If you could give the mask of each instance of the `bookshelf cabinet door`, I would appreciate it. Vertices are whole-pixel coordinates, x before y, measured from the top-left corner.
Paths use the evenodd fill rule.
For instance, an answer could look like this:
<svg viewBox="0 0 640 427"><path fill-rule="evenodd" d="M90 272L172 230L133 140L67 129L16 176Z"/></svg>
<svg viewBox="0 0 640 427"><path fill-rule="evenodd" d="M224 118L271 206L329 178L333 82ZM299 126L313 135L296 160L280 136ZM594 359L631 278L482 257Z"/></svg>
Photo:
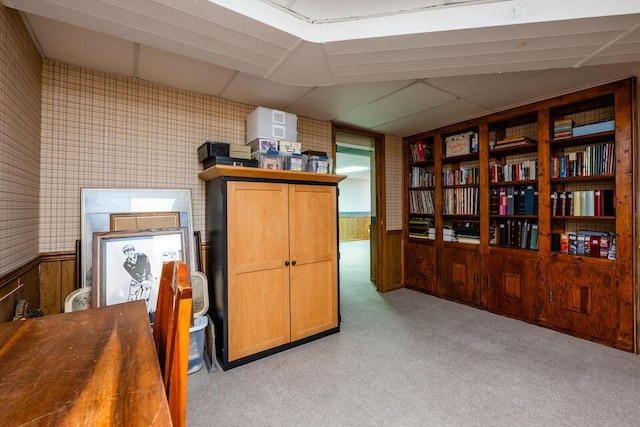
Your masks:
<svg viewBox="0 0 640 427"><path fill-rule="evenodd" d="M536 320L542 304L538 285L540 277L537 258L511 255L495 254L488 255L486 281L484 285L487 292L487 306L491 309L529 320Z"/></svg>
<svg viewBox="0 0 640 427"><path fill-rule="evenodd" d="M434 293L437 291L437 282L435 248L430 245L411 243L407 243L405 247L405 283L406 285L421 289Z"/></svg>
<svg viewBox="0 0 640 427"><path fill-rule="evenodd" d="M475 304L480 304L480 256L477 248L467 249L460 247L444 247L442 251L442 257L440 269L441 273L441 279L442 293L447 296L463 301Z"/></svg>
<svg viewBox="0 0 640 427"><path fill-rule="evenodd" d="M567 329L612 343L616 342L617 332L618 310L617 296L615 282L615 272L613 263L609 266L586 265L572 262L553 261L548 264L547 277L548 288L547 317L548 321L556 326Z"/></svg>

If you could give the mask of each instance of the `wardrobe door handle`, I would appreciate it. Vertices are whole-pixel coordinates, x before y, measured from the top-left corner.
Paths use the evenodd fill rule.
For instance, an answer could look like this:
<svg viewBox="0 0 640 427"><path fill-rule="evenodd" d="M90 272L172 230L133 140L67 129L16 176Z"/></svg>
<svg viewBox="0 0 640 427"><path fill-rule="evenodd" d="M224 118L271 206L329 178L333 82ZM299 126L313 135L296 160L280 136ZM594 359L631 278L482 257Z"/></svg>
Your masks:
<svg viewBox="0 0 640 427"><path fill-rule="evenodd" d="M295 266L296 265L296 261L294 261L296 260L292 261L292 265Z"/></svg>
<svg viewBox="0 0 640 427"><path fill-rule="evenodd" d="M287 260L286 262L285 260L285 264L284 262L285 266L289 266L290 262Z"/></svg>

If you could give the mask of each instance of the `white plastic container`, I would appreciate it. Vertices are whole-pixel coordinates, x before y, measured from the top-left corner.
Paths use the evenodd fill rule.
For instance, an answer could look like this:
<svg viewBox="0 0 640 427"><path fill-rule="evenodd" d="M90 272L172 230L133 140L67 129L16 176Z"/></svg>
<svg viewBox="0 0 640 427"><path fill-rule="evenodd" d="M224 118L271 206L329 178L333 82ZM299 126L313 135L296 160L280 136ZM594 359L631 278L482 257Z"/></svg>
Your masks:
<svg viewBox="0 0 640 427"><path fill-rule="evenodd" d="M194 318L194 324L190 329L189 357L188 364L188 374L194 373L201 369L204 363L204 330L209 321L207 315L205 315Z"/></svg>
<svg viewBox="0 0 640 427"><path fill-rule="evenodd" d="M291 141L297 141L297 115L263 107L258 107L247 116L247 137L246 141L250 142L256 139L263 138Z"/></svg>

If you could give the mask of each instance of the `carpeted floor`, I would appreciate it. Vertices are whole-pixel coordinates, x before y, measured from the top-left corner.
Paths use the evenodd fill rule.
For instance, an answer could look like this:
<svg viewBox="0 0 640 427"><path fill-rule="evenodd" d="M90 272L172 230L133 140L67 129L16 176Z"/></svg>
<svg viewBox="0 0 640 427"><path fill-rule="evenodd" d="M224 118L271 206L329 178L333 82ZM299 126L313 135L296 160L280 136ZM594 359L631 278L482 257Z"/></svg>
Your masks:
<svg viewBox="0 0 640 427"><path fill-rule="evenodd" d="M377 293L368 279L368 241L341 244L341 332L234 369L209 374L203 369L189 377L187 425L192 426L421 426L613 426L640 425L640 357L501 316L404 289L384 294Z"/></svg>

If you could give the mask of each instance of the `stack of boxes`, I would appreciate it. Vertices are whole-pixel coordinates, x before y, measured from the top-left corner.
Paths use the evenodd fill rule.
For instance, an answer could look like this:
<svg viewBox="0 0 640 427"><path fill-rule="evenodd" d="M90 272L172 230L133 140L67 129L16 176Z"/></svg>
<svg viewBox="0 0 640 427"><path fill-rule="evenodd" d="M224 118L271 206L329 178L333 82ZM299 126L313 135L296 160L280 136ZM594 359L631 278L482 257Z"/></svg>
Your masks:
<svg viewBox="0 0 640 427"><path fill-rule="evenodd" d="M308 171L320 173L331 173L331 159L327 157L325 152L322 159L318 156L311 156L309 152L302 153L301 143L297 142L297 115L263 107L258 107L247 116L247 145L251 147L252 158L258 161L261 168L297 171ZM324 162L324 167L317 167L318 162Z"/></svg>
<svg viewBox="0 0 640 427"><path fill-rule="evenodd" d="M230 144L226 142L207 141L198 148L199 159L203 164L205 169L218 164L296 171L303 171L328 174L332 173L332 159L323 152L301 151L301 143L297 142L297 115L263 107L258 107L247 116L247 137L245 145Z"/></svg>

